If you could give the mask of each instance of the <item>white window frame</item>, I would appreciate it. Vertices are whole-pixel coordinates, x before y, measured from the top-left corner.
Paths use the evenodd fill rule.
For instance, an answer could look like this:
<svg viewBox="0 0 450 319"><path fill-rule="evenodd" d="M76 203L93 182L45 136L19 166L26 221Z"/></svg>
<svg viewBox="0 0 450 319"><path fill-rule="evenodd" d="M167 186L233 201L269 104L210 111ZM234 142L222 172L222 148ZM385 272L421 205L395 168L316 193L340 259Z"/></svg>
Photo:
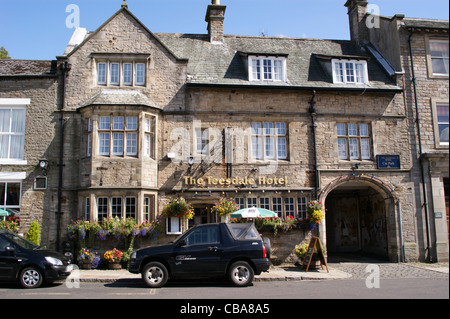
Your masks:
<svg viewBox="0 0 450 319"><path fill-rule="evenodd" d="M96 84L100 86L146 86L147 69L147 63L145 62L128 61L108 60L101 60L96 63Z"/></svg>
<svg viewBox="0 0 450 319"><path fill-rule="evenodd" d="M121 85L120 84L121 75L120 68L121 70L120 63L116 62L111 62L109 65L110 71L109 69L110 81L110 85L117 86Z"/></svg>
<svg viewBox="0 0 450 319"><path fill-rule="evenodd" d="M97 65L97 84L100 85L106 85L107 83L107 68L108 64L105 62L98 62Z"/></svg>
<svg viewBox="0 0 450 319"><path fill-rule="evenodd" d="M25 175L21 173L3 173L1 174L0 175L0 183L5 184L5 192L3 195L2 202L3 204L0 203L0 209L4 209L5 210L9 208L9 209L18 210L20 213L21 207L21 198L23 193L22 184L23 179L25 179L25 176L18 176L21 178L19 179L15 179L3 178L3 176L5 177L10 174L11 177L15 177L16 175ZM8 188L8 184L19 184L19 196L18 201L19 201L18 205L8 205L7 200ZM0 193L1 197L2 193ZM20 216L16 216L14 217L18 217Z"/></svg>
<svg viewBox="0 0 450 319"><path fill-rule="evenodd" d="M266 56L248 56L248 73L250 81L265 82L287 82L286 57Z"/></svg>
<svg viewBox="0 0 450 319"><path fill-rule="evenodd" d="M332 59L332 65L333 83L338 84L368 85L369 83L368 70L367 61L363 60L334 59Z"/></svg>
<svg viewBox="0 0 450 319"><path fill-rule="evenodd" d="M431 69L430 75L436 77L449 77L449 57L441 56L433 56L431 46L432 48L432 43L442 43L446 44L447 49L449 46L449 40L447 39L440 39L432 38L428 40L429 60L430 71ZM447 73L438 73L434 71L433 64L433 60L435 60L438 59L442 60L447 69Z"/></svg>
<svg viewBox="0 0 450 319"><path fill-rule="evenodd" d="M144 86L146 82L146 64L144 63L136 63L135 66L135 84L138 86ZM139 69L142 67L142 70ZM143 74L140 74L141 73Z"/></svg>
<svg viewBox="0 0 450 319"><path fill-rule="evenodd" d="M281 197L273 197L272 200L272 211L276 213L278 213L277 214L279 218L283 218L283 198Z"/></svg>
<svg viewBox="0 0 450 319"><path fill-rule="evenodd" d="M117 156L121 157L126 156L136 157L138 155L139 135L139 116L130 116L126 117L118 115L113 116L99 116L98 143L98 154L102 156Z"/></svg>
<svg viewBox="0 0 450 319"><path fill-rule="evenodd" d="M294 197L286 197L284 198L285 210L285 217L292 216L290 217L295 218L295 202Z"/></svg>
<svg viewBox="0 0 450 319"><path fill-rule="evenodd" d="M122 64L123 84L125 86L132 86L133 84L133 63L124 63Z"/></svg>
<svg viewBox="0 0 450 319"><path fill-rule="evenodd" d="M435 134L435 144L436 148L448 148L449 146L449 142L443 142L441 141L440 130L440 126L445 125L447 126L447 133L449 129L449 122L439 118L438 108L440 107L440 106L449 108L449 104L447 100L447 102L443 102L432 100L433 121L433 125Z"/></svg>
<svg viewBox="0 0 450 319"><path fill-rule="evenodd" d="M26 153L24 152L26 140L25 138L27 121L27 107L31 104L31 100L29 99L4 98L0 98L0 110L10 110L9 123L9 132L0 132L0 138L3 136L9 136L8 143L8 154L6 158L0 158L0 165L4 164L7 165L27 165L27 160L24 159ZM24 130L23 132L11 132L11 123L12 119L11 112L14 110L18 110L25 111L24 122L23 124ZM21 158L10 158L11 136L19 136L23 137L22 141L23 141L22 145L20 146Z"/></svg>
<svg viewBox="0 0 450 319"><path fill-rule="evenodd" d="M283 122L251 122L252 137L251 142L252 140L251 153L253 160L288 160L288 138L287 134L288 132L287 123Z"/></svg>
<svg viewBox="0 0 450 319"><path fill-rule="evenodd" d="M173 217L167 217L166 220L166 234L169 235L178 235L182 234L183 222L183 220L182 219L175 216Z"/></svg>

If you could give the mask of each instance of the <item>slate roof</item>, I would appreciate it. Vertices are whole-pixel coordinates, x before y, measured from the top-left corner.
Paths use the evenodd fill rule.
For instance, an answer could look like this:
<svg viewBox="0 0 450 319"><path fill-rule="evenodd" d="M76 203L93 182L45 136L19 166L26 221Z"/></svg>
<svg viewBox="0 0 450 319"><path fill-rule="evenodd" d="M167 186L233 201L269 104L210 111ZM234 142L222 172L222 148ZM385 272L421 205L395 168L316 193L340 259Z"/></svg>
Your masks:
<svg viewBox="0 0 450 319"><path fill-rule="evenodd" d="M447 20L422 19L420 18L404 18L403 21L405 25L406 28L428 29L432 29L447 30L449 29L449 21Z"/></svg>
<svg viewBox="0 0 450 319"><path fill-rule="evenodd" d="M56 68L56 61L42 60L26 60L4 59L0 59L0 76L56 76L57 71Z"/></svg>
<svg viewBox="0 0 450 319"><path fill-rule="evenodd" d="M352 41L338 40L324 40L289 38L267 37L235 36L225 35L224 45L214 45L210 43L208 35L170 34L155 34L172 52L180 58L188 59L188 73L191 78L190 85L263 86L290 88L311 88L337 90L361 89L372 90L399 90L397 86L385 70L378 64L377 60L370 55L369 51L363 50ZM287 83L281 82L256 82L248 80L247 69L242 52L260 53L262 55L280 55L287 56ZM357 85L333 84L332 76L322 64L319 57L341 57L368 60L370 86Z"/></svg>

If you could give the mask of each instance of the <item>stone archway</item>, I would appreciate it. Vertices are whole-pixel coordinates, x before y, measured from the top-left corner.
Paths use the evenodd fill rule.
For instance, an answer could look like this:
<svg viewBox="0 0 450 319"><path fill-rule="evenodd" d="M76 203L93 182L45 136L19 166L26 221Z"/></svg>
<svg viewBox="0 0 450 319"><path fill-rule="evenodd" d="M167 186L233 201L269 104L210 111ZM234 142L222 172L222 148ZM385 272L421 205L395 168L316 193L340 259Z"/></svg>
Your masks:
<svg viewBox="0 0 450 319"><path fill-rule="evenodd" d="M373 176L363 174L359 175L354 174L349 176L342 176L327 185L320 194L319 199L325 206L326 212L325 227L321 234L322 239L326 244L329 255L346 253L370 255L383 259L397 260L396 250L390 247L397 247L396 233L395 210L396 196L393 188L381 180Z"/></svg>

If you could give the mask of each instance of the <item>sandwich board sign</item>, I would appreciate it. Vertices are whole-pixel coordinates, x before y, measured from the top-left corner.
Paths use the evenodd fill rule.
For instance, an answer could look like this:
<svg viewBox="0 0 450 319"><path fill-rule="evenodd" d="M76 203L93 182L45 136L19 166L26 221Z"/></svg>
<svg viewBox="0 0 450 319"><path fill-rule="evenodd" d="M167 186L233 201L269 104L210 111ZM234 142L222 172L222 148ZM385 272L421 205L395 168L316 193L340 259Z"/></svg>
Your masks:
<svg viewBox="0 0 450 319"><path fill-rule="evenodd" d="M317 248L318 253L321 266L322 270L323 269L323 265L325 265L328 273L329 271L325 258L322 246L318 237L312 237L309 245L301 268L306 267L306 272L308 272L312 259L315 249Z"/></svg>

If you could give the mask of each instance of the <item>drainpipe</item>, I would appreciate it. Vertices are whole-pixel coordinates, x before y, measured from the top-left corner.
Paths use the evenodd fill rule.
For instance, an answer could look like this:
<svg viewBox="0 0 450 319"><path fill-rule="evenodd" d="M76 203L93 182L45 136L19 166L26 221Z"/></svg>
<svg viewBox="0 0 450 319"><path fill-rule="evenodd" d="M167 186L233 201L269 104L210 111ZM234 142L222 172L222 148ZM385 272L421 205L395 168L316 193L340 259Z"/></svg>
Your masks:
<svg viewBox="0 0 450 319"><path fill-rule="evenodd" d="M312 129L313 141L313 151L314 161L315 181L315 185L314 198L318 200L319 184L319 177L318 173L317 156L316 135L316 126L315 121L317 113L316 114L315 103L316 91L314 88L313 93L313 95L310 101L310 105L309 112L311 116ZM317 229L318 235L316 236L320 237L320 228L318 224Z"/></svg>
<svg viewBox="0 0 450 319"><path fill-rule="evenodd" d="M309 112L311 115L312 126L313 144L314 165L315 175L315 188L314 195L315 199L317 199L319 188L319 177L318 173L317 156L316 135L316 126L315 122L316 116L315 104L316 90L313 90L313 95L310 104Z"/></svg>
<svg viewBox="0 0 450 319"><path fill-rule="evenodd" d="M399 227L400 243L400 262L404 262L405 260L404 242L403 239L402 221L401 208L401 204L399 199L397 199L397 203L399 223Z"/></svg>
<svg viewBox="0 0 450 319"><path fill-rule="evenodd" d="M421 134L419 112L417 93L416 80L414 68L414 63L412 47L411 39L414 32L414 28L412 28L408 39L410 55L411 67L411 73L413 85L414 93L415 106L416 118L416 122L418 138L419 154L419 163L421 174L421 178L423 198L423 205L425 214L425 218L427 239L427 246L428 256L429 262L433 262L431 251L430 243L431 241L430 237L429 220L427 197L426 189L424 168L423 161L423 154L421 138Z"/></svg>
<svg viewBox="0 0 450 319"><path fill-rule="evenodd" d="M64 110L65 102L66 84L67 76L72 66L66 61L61 67L63 76L62 81L62 90L61 105L60 112L61 110L60 123L61 126L60 131L60 154L58 168L59 166L59 176L57 197L58 203L57 202L56 223L56 250L59 251L60 247L61 220L63 212L61 211L62 203L62 198L63 176L63 172L64 140L64 121L65 123Z"/></svg>

